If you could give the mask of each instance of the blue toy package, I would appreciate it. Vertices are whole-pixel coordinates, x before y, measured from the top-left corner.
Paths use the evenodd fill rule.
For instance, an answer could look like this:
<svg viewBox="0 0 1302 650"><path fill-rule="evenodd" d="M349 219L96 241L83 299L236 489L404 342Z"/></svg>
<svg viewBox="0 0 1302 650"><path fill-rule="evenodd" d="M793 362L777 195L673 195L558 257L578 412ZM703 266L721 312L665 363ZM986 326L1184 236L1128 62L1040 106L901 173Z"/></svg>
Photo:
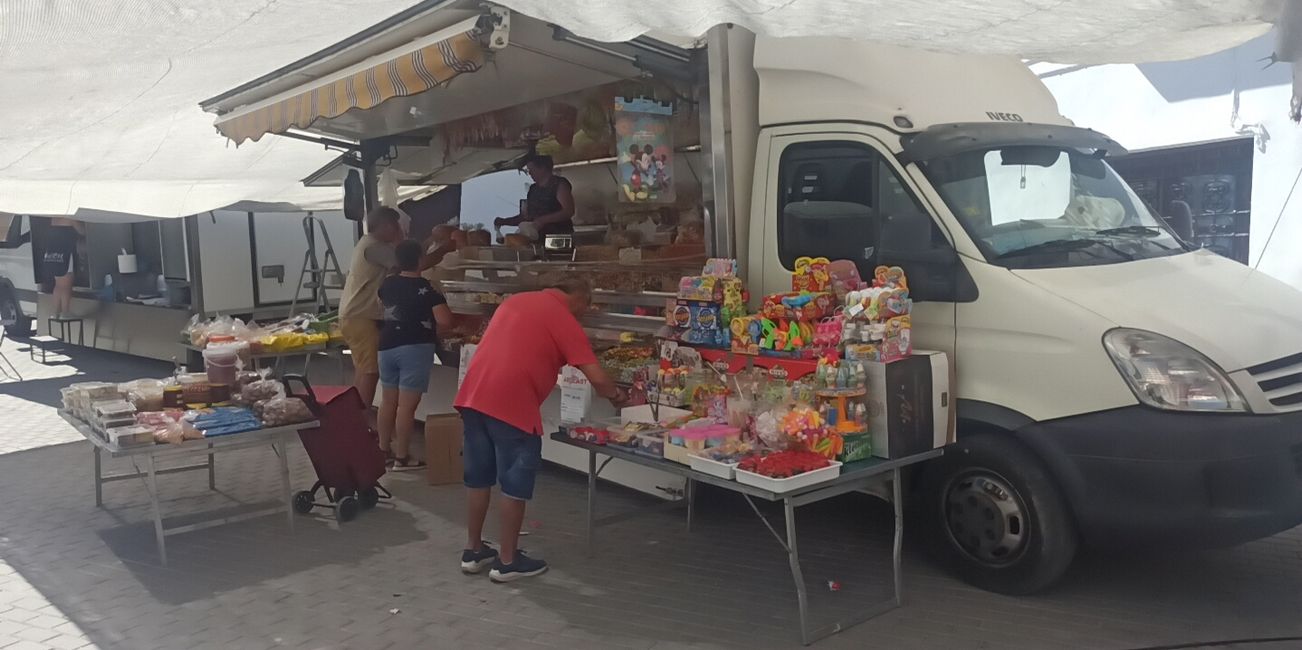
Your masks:
<svg viewBox="0 0 1302 650"><path fill-rule="evenodd" d="M218 407L209 409L202 409L188 412L186 418L196 430L201 431L204 437L214 437L245 432L261 428L262 424L252 411L246 408L238 407Z"/></svg>

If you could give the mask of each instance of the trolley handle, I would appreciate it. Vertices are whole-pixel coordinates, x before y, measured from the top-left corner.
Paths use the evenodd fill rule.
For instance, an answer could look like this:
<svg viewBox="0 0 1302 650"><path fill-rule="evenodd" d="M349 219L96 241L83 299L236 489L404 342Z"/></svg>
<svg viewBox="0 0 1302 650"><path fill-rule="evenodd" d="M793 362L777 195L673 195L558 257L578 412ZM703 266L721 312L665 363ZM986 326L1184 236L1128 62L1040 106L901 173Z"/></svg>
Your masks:
<svg viewBox="0 0 1302 650"><path fill-rule="evenodd" d="M281 380L287 396L301 399L306 403L311 411L315 414L319 414L321 410L320 404L316 400L314 392L306 376L295 374L284 374ZM296 384L301 387L302 391L298 393L293 386Z"/></svg>

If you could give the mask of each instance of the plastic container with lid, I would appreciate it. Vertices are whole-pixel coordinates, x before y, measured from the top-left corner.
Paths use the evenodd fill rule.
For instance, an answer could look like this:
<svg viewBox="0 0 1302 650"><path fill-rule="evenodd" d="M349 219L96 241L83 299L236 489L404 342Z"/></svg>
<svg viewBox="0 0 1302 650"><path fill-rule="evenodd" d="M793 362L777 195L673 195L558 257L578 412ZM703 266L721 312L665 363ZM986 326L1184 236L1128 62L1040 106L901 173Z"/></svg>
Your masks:
<svg viewBox="0 0 1302 650"><path fill-rule="evenodd" d="M704 426L686 427L669 431L665 448L665 458L687 465L691 464L690 457L692 453L738 441L740 440L740 429L727 425L716 424Z"/></svg>
<svg viewBox="0 0 1302 650"><path fill-rule="evenodd" d="M236 384L238 373L242 368L241 349L247 354L248 344L239 342L231 342L227 343L211 344L202 352L208 381L213 384L224 384L229 386Z"/></svg>
<svg viewBox="0 0 1302 650"><path fill-rule="evenodd" d="M154 429L147 426L136 424L117 426L106 429L105 434L109 441L121 447L145 445L154 443Z"/></svg>

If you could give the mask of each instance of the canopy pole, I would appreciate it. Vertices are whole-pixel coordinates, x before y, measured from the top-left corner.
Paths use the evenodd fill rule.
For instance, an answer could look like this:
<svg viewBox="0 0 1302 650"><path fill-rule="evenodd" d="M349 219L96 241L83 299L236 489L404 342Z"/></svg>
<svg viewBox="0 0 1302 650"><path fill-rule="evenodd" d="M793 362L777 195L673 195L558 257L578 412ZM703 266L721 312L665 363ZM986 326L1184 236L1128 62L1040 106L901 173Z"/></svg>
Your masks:
<svg viewBox="0 0 1302 650"><path fill-rule="evenodd" d="M379 179L377 163L383 155L387 153L388 145L382 140L362 140L360 147L364 192L364 205L368 214L379 205Z"/></svg>
<svg viewBox="0 0 1302 650"><path fill-rule="evenodd" d="M706 35L708 84L701 106L702 149L708 163L702 183L706 233L711 255L715 257L734 257L736 253L734 237L734 219L731 187L731 153L728 140L731 129L731 112L729 80L729 52L728 25L715 25Z"/></svg>

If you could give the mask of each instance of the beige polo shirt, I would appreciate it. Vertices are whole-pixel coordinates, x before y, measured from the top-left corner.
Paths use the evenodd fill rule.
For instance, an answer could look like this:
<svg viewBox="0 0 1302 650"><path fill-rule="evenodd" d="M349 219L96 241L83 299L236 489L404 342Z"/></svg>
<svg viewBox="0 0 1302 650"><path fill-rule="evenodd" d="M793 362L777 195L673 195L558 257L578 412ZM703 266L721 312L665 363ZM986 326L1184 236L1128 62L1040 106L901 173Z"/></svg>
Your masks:
<svg viewBox="0 0 1302 650"><path fill-rule="evenodd" d="M356 318L362 319L381 320L383 313L378 296L378 290L383 280L395 265L394 247L368 234L360 238L353 252L349 273L346 279L339 310L341 320Z"/></svg>

